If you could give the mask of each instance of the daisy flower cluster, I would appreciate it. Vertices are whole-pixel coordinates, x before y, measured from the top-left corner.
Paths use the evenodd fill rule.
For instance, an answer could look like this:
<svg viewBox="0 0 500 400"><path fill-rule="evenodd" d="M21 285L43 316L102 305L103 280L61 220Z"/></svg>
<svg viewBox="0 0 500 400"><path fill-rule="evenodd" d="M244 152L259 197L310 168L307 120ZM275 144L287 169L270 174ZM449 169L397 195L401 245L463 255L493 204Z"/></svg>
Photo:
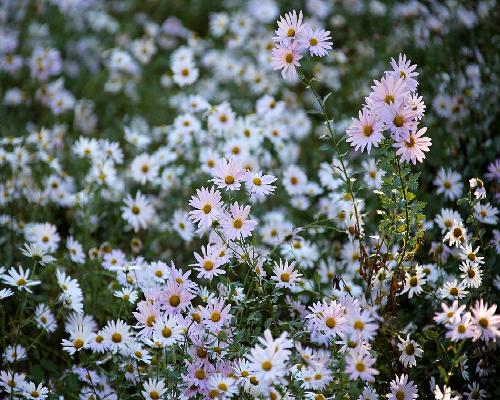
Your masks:
<svg viewBox="0 0 500 400"><path fill-rule="evenodd" d="M354 118L347 131L347 141L357 150L366 151L370 154L372 147L378 147L384 139L384 131L388 130L397 154L402 161L414 163L422 162L431 145L431 139L424 135L428 129L424 127L419 129L418 125L424 115L426 107L422 97L416 91L418 85L416 67L405 55L400 54L398 61L391 59L391 65L392 69L385 72L383 77L379 80L375 80L370 94L365 99L365 104L358 117Z"/></svg>
<svg viewBox="0 0 500 400"><path fill-rule="evenodd" d="M288 80L297 80L297 69L300 65L300 61L306 52L313 56L323 57L327 55L333 44L331 40L330 32L323 29L314 29L306 23L303 22L303 16L302 11L297 12L293 10L278 20L278 28L276 31L276 35L273 39L276 44L272 51L273 56L271 63L274 70L281 70L282 77Z"/></svg>
<svg viewBox="0 0 500 400"><path fill-rule="evenodd" d="M289 5L275 0L154 2L130 0L5 1L0 7L0 250L0 399L141 399L378 400L478 400L500 398L494 378L498 372L500 317L498 311L500 232L498 228L500 167L495 131L498 118L498 44L495 0L436 2L421 1L301 0Z"/></svg>

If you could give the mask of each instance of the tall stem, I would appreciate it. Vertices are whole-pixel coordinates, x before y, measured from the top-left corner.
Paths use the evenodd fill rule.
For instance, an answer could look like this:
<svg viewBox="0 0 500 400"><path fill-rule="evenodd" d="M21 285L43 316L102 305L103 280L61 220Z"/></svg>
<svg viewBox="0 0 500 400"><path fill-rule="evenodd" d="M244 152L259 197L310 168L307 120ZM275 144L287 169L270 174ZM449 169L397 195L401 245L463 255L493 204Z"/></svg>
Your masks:
<svg viewBox="0 0 500 400"><path fill-rule="evenodd" d="M343 175L343 178L347 186L349 196L350 195L354 210L356 227L355 235L358 240L361 259L359 263L363 264L365 257L365 253L363 244L361 240L361 226L359 218L358 206L354 192L351 178L349 177L343 156L340 150L339 144L336 140L331 124L331 120L323 101L319 96L316 90L312 84L314 78L307 80L302 74L302 80L306 88L310 89L320 107L325 120L329 135L334 145L336 155L340 163L340 169Z"/></svg>

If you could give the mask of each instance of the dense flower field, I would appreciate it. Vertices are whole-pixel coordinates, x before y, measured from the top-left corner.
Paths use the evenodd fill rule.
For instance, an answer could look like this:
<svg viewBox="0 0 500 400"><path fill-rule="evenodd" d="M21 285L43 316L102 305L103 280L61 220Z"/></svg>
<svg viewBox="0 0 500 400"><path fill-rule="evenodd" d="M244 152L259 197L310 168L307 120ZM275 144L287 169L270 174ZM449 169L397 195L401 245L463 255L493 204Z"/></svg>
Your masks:
<svg viewBox="0 0 500 400"><path fill-rule="evenodd" d="M497 312L500 286L500 239L498 201L500 197L500 139L499 135L500 13L496 0L463 1L293 0L3 0L0 9L0 399L291 399L414 400L499 399L500 316Z"/></svg>

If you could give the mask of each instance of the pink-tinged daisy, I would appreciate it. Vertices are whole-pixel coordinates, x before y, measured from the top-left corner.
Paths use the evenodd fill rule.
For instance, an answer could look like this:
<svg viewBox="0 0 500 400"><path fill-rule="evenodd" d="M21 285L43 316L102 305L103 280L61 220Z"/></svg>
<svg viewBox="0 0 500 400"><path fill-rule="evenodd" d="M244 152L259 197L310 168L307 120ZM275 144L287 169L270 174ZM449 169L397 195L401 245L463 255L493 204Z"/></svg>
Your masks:
<svg viewBox="0 0 500 400"><path fill-rule="evenodd" d="M217 332L222 329L223 326L230 323L232 316L230 313L231 305L229 304L224 307L224 299L214 299L208 303L206 307L202 307L200 308L202 320L203 323L212 333Z"/></svg>
<svg viewBox="0 0 500 400"><path fill-rule="evenodd" d="M184 381L188 385L202 388L206 389L208 380L209 377L215 374L215 367L209 362L199 361L187 364L186 373L182 376ZM193 394L187 397L193 397L196 393L196 389L194 389Z"/></svg>
<svg viewBox="0 0 500 400"><path fill-rule="evenodd" d="M494 304L490 307L481 299L476 302L474 306L471 310L475 329L474 339L476 340L480 338L485 341L495 341L500 335L500 315L495 314L498 305Z"/></svg>
<svg viewBox="0 0 500 400"><path fill-rule="evenodd" d="M438 323L444 324L448 324L452 323L458 319L460 319L461 313L465 310L465 305L460 306L457 300L454 300L451 306L448 306L444 303L441 304L442 311L435 313L434 320Z"/></svg>
<svg viewBox="0 0 500 400"><path fill-rule="evenodd" d="M298 15L295 10L285 14L285 17L280 16L280 20L277 21L278 29L275 31L276 35L273 39L276 43L277 42L285 44L290 44L292 41L300 38L306 26L303 23L303 15L301 10Z"/></svg>
<svg viewBox="0 0 500 400"><path fill-rule="evenodd" d="M333 44L331 40L330 31L326 31L323 29L312 30L314 29L307 27L304 33L304 37L301 42L303 43L304 47L308 49L311 55L320 57L324 56L328 54L327 50L331 50Z"/></svg>
<svg viewBox="0 0 500 400"><path fill-rule="evenodd" d="M246 171L242 167L240 161L233 157L232 157L227 160L223 159L218 160L217 164L214 171L214 178L211 180L220 188L224 188L227 190L239 190L241 186L241 181L245 179Z"/></svg>
<svg viewBox="0 0 500 400"><path fill-rule="evenodd" d="M411 162L415 165L417 162L422 162L425 157L424 152L428 152L431 145L431 139L427 137L422 137L428 129L425 127L415 132L411 132L407 138L397 142L392 145L397 148L396 154L399 155L402 161Z"/></svg>
<svg viewBox="0 0 500 400"><path fill-rule="evenodd" d="M306 316L308 329L312 332L318 332L328 338L334 338L342 335L345 329L345 308L336 301L330 301L330 303L324 301L315 303L309 309L311 313Z"/></svg>
<svg viewBox="0 0 500 400"><path fill-rule="evenodd" d="M423 100L423 97L418 95L419 94L412 94L411 96L407 96L405 106L415 113L417 120L421 120L425 112L426 106Z"/></svg>
<svg viewBox="0 0 500 400"><path fill-rule="evenodd" d="M373 108L377 110L385 110L390 104L403 102L409 92L402 78L396 78L392 75L388 75L383 77L380 81L376 80L374 81L375 85L372 87L372 91L367 99L369 104L373 105Z"/></svg>
<svg viewBox="0 0 500 400"><path fill-rule="evenodd" d="M300 278L302 275L295 270L295 261L292 261L289 265L287 259L283 264L283 260L280 259L278 264L276 261L273 270L274 275L270 278L277 282L276 287L292 288L296 286L297 282L301 280Z"/></svg>
<svg viewBox="0 0 500 400"><path fill-rule="evenodd" d="M379 371L371 367L376 363L376 359L363 349L357 350L355 349L350 351L346 357L346 365L345 372L349 375L349 379L352 380L361 379L367 382L374 382L375 380L374 375L378 375Z"/></svg>
<svg viewBox="0 0 500 400"><path fill-rule="evenodd" d="M286 46L279 45L272 50L272 56L271 65L274 70L281 70L281 73L284 79L291 81L297 80L297 69L300 65L299 61L302 57L297 47L297 43L295 42L291 44Z"/></svg>
<svg viewBox="0 0 500 400"><path fill-rule="evenodd" d="M446 325L447 329L446 337L453 341L457 341L469 338L472 338L474 333L472 323L471 313L468 312Z"/></svg>
<svg viewBox="0 0 500 400"><path fill-rule="evenodd" d="M189 279L191 272L190 270L184 272L180 269L176 268L174 263L172 261L170 271L169 281L174 281L189 292L194 293L198 292L198 284Z"/></svg>
<svg viewBox="0 0 500 400"><path fill-rule="evenodd" d="M218 219L222 204L220 192L213 187L210 189L202 188L196 190L196 196L192 196L189 202L189 205L196 209L189 212L189 217L193 222L198 223L198 228L206 228L211 227L212 223Z"/></svg>
<svg viewBox="0 0 500 400"><path fill-rule="evenodd" d="M202 254L194 253L197 263L191 264L189 265L196 268L193 268L199 272L196 278L203 278L211 280L215 277L226 273L223 269L219 268L222 263L219 256L220 252L219 246L209 246L202 247Z"/></svg>
<svg viewBox="0 0 500 400"><path fill-rule="evenodd" d="M418 392L417 387L412 381L408 381L408 375L404 374L398 377L390 383L390 388L391 392L387 396L387 400L412 400L418 398Z"/></svg>
<svg viewBox="0 0 500 400"><path fill-rule="evenodd" d="M352 118L352 122L346 132L348 137L346 141L351 143L351 146L355 147L355 150L361 149L362 152L366 149L368 154L370 154L371 146L378 147L383 138L383 124L378 118L376 113L371 112L368 108L364 107L359 113L359 119Z"/></svg>
<svg viewBox="0 0 500 400"><path fill-rule="evenodd" d="M236 202L230 206L230 213L224 216L221 223L225 237L230 240L248 237L252 235L252 231L256 228L257 222L251 219L247 219L249 215L251 208L250 206L241 206Z"/></svg>
<svg viewBox="0 0 500 400"><path fill-rule="evenodd" d="M191 300L196 296L174 280L169 280L166 288L164 292L164 297L162 303L164 309L168 312L177 314L183 311L189 307L191 303Z"/></svg>
<svg viewBox="0 0 500 400"><path fill-rule="evenodd" d="M132 313L134 316L138 323L134 327L140 330L137 335L143 337L148 337L152 335L153 329L154 324L160 316L160 310L158 306L150 301L140 301L137 307L137 311Z"/></svg>
<svg viewBox="0 0 500 400"><path fill-rule="evenodd" d="M270 185L278 179L271 175L264 175L260 172L253 173L251 172L247 172L245 181L247 189L250 193L260 198L268 195L273 193L276 188L275 185Z"/></svg>
<svg viewBox="0 0 500 400"><path fill-rule="evenodd" d="M408 137L409 132L413 131L417 128L416 115L412 110L404 107L403 103L390 103L388 106L384 114L384 121L386 126L391 132L393 140L400 140Z"/></svg>
<svg viewBox="0 0 500 400"><path fill-rule="evenodd" d="M419 72L415 72L417 65L411 65L411 60L407 59L405 54L399 54L399 59L397 63L393 57L390 63L393 70L388 72L396 78L402 78L407 88L412 92L416 90L418 83L414 77L418 76Z"/></svg>

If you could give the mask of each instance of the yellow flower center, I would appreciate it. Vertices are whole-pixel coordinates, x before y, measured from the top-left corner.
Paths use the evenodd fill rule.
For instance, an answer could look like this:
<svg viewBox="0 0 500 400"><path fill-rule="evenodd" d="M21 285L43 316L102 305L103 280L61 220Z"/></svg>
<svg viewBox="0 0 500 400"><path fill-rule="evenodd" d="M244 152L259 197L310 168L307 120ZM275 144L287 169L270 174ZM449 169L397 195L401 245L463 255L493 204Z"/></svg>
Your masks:
<svg viewBox="0 0 500 400"><path fill-rule="evenodd" d="M397 400L405 400L405 394L403 390L399 390L397 391L395 396Z"/></svg>
<svg viewBox="0 0 500 400"><path fill-rule="evenodd" d="M384 98L385 103L388 104L393 103L395 100L394 96L390 94L387 94Z"/></svg>
<svg viewBox="0 0 500 400"><path fill-rule="evenodd" d="M355 367L358 372L364 372L366 368L364 364L365 363L359 362L357 363L356 363Z"/></svg>
<svg viewBox="0 0 500 400"><path fill-rule="evenodd" d="M215 310L211 315L211 320L214 322L216 322L220 321L221 318L221 314L219 312L215 312Z"/></svg>
<svg viewBox="0 0 500 400"><path fill-rule="evenodd" d="M206 271L211 271L213 269L214 265L212 261L208 260L205 261L203 266Z"/></svg>
<svg viewBox="0 0 500 400"><path fill-rule="evenodd" d="M357 330L363 330L365 325L361 320L356 320L354 324L354 328Z"/></svg>
<svg viewBox="0 0 500 400"><path fill-rule="evenodd" d="M415 146L416 142L416 141L413 135L410 134L410 136L409 141L405 142L405 146L408 148L411 148Z"/></svg>
<svg viewBox="0 0 500 400"><path fill-rule="evenodd" d="M461 237L463 233L462 234L462 229L458 227L457 227L455 228L454 228L453 232L453 236L457 237L457 238Z"/></svg>
<svg viewBox="0 0 500 400"><path fill-rule="evenodd" d="M336 326L336 322L335 318L331 317L328 317L325 322L326 326L330 328L334 328Z"/></svg>
<svg viewBox="0 0 500 400"><path fill-rule="evenodd" d="M485 329L488 327L489 323L488 319L483 317L484 318L480 318L478 322L481 327Z"/></svg>
<svg viewBox="0 0 500 400"><path fill-rule="evenodd" d="M206 358L208 354L208 353L205 349L201 348L198 348L196 352L198 357L201 358Z"/></svg>
<svg viewBox="0 0 500 400"><path fill-rule="evenodd" d="M202 369L197 369L195 373L195 377L200 380L203 380L205 377L206 376L204 370Z"/></svg>
<svg viewBox="0 0 500 400"><path fill-rule="evenodd" d="M162 335L164 338L168 338L172 336L172 330L168 327L164 327L162 330Z"/></svg>
<svg viewBox="0 0 500 400"><path fill-rule="evenodd" d="M263 362L261 366L264 371L270 371L272 368L272 363L268 360L267 360Z"/></svg>
<svg viewBox="0 0 500 400"><path fill-rule="evenodd" d="M404 124L404 117L398 114L394 117L394 119L393 121L396 127L402 127Z"/></svg>
<svg viewBox="0 0 500 400"><path fill-rule="evenodd" d="M149 393L150 398L154 400L158 400L160 397L159 393L155 390L154 390Z"/></svg>
<svg viewBox="0 0 500 400"><path fill-rule="evenodd" d="M180 303L180 297L176 295L172 295L169 300L169 304L173 307L177 307Z"/></svg>

